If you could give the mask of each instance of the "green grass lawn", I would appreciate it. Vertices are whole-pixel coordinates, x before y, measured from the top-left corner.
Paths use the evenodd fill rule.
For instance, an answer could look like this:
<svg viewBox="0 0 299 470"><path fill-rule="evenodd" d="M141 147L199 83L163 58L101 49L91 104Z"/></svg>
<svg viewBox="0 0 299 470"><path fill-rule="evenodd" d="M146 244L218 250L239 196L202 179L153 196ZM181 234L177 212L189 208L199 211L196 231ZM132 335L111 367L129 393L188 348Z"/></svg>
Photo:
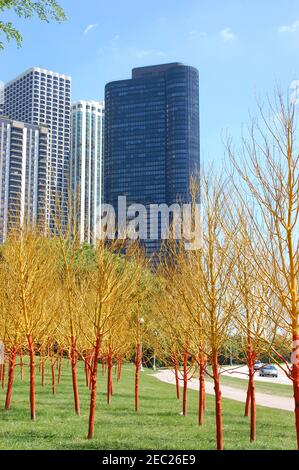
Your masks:
<svg viewBox="0 0 299 470"><path fill-rule="evenodd" d="M51 395L50 374L47 370L47 387L41 388L39 373L37 377L37 422L31 422L29 416L28 391L28 370L22 383L19 378L19 373L17 369L11 410L7 412L3 410L5 394L0 391L0 449L104 449L109 450L120 449L124 450L131 449L215 449L214 402L213 397L207 396L206 424L200 428L197 424L197 409L198 397L196 392L191 389L188 393L188 417L180 416L181 404L175 397L175 387L158 381L150 372L145 371L141 373L140 393L140 411L137 417L134 411L134 370L130 365L124 366L122 381L114 386L114 394L111 406L106 405L106 380L100 373L95 435L95 439L89 442L86 438L88 419L89 393L85 386L82 363L80 366L79 382L82 412L82 417L77 417L73 411L72 390L70 370L64 363L62 380L55 397ZM257 414L257 433L258 439L255 444L250 444L248 438L249 432L248 419L243 417L244 405L224 398L223 402L224 414L224 440L226 449L295 449L296 439L293 413L258 407Z"/></svg>

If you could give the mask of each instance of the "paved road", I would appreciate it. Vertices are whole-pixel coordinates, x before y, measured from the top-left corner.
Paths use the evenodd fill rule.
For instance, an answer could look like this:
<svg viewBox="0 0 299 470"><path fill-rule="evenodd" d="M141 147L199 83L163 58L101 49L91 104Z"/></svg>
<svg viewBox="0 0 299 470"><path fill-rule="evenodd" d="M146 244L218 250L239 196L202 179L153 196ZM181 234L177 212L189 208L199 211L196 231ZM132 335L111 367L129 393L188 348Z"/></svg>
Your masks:
<svg viewBox="0 0 299 470"><path fill-rule="evenodd" d="M292 383L283 370L277 366L278 374L278 378L259 377L259 372L257 371L255 375L255 380L258 381L265 382L273 384L284 384L291 385ZM223 372L223 375L229 376L234 378L238 378L248 380L248 366L224 366L221 370L228 370L228 372Z"/></svg>
<svg viewBox="0 0 299 470"><path fill-rule="evenodd" d="M282 397L274 395L267 394L256 392L256 401L257 405L258 405L270 408L275 408L288 411L294 411L294 402L292 398ZM226 398L245 403L246 399L246 390L239 389L224 385L221 385L222 394L223 398ZM169 370L162 370L157 372L154 376L159 380L171 384L175 384L175 377L173 371ZM199 386L198 379L193 379L189 381L188 386L191 389L198 390ZM206 393L214 396L214 390L212 382L206 382Z"/></svg>

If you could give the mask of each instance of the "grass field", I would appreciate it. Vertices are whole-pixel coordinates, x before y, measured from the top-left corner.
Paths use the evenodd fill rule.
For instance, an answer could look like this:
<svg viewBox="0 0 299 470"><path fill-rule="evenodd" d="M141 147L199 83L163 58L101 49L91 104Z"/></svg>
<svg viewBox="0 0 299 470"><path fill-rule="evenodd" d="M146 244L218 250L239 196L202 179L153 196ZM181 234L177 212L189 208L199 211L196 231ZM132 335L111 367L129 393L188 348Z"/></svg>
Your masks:
<svg viewBox="0 0 299 470"><path fill-rule="evenodd" d="M28 393L28 371L22 383L17 370L11 410L7 413L3 408L5 393L0 391L1 406L0 411L0 449L104 449L108 450L123 449L178 449L182 450L193 449L215 449L214 404L213 397L207 396L206 424L200 428L197 424L197 407L198 397L195 391L188 391L188 417L180 416L181 404L175 397L175 387L158 381L150 371L141 372L140 397L140 414L136 416L134 410L134 370L130 365L124 366L122 382L114 386L114 394L111 406L106 405L105 391L106 387L105 379L100 374L95 437L91 442L86 439L88 419L89 392L85 387L82 364L80 364L79 382L82 412L82 417L74 415L70 371L64 363L62 380L55 397L51 395L50 375L47 371L48 387L41 388L39 374L37 378L37 422L31 422L29 418ZM243 417L245 407L240 403L223 399L224 415L224 440L226 449L295 449L296 440L293 414L288 412L258 407L257 414L257 433L258 439L255 444L250 444L248 438L248 419Z"/></svg>

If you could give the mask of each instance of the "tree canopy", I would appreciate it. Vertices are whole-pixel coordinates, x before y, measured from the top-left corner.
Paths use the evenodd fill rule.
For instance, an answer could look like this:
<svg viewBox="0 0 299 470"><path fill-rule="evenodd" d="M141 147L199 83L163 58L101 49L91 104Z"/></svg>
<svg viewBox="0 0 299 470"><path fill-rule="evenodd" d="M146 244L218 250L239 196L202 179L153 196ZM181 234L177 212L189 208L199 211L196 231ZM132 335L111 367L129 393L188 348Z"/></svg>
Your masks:
<svg viewBox="0 0 299 470"><path fill-rule="evenodd" d="M57 0L42 0L38 1L28 0L0 0L0 12L11 11L21 18L28 18L37 17L42 21L50 22L52 20L60 22L66 20L66 16L63 10L58 3ZM14 24L10 21L4 22L0 20L0 50L4 48L3 35L7 42L14 40L20 48L22 42L22 36L18 29L15 28Z"/></svg>

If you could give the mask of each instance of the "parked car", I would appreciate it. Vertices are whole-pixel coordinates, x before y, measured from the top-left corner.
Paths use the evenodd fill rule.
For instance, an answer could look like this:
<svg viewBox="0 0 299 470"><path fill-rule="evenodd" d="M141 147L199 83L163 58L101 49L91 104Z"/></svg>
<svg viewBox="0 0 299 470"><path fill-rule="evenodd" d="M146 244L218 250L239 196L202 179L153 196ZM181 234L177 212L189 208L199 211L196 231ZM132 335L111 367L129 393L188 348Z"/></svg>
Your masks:
<svg viewBox="0 0 299 470"><path fill-rule="evenodd" d="M260 370L263 366L264 364L262 362L258 361L254 364L254 369L255 371Z"/></svg>
<svg viewBox="0 0 299 470"><path fill-rule="evenodd" d="M265 365L260 369L259 374L260 377L273 377L278 378L278 372L277 368L273 365L269 364L271 365Z"/></svg>

